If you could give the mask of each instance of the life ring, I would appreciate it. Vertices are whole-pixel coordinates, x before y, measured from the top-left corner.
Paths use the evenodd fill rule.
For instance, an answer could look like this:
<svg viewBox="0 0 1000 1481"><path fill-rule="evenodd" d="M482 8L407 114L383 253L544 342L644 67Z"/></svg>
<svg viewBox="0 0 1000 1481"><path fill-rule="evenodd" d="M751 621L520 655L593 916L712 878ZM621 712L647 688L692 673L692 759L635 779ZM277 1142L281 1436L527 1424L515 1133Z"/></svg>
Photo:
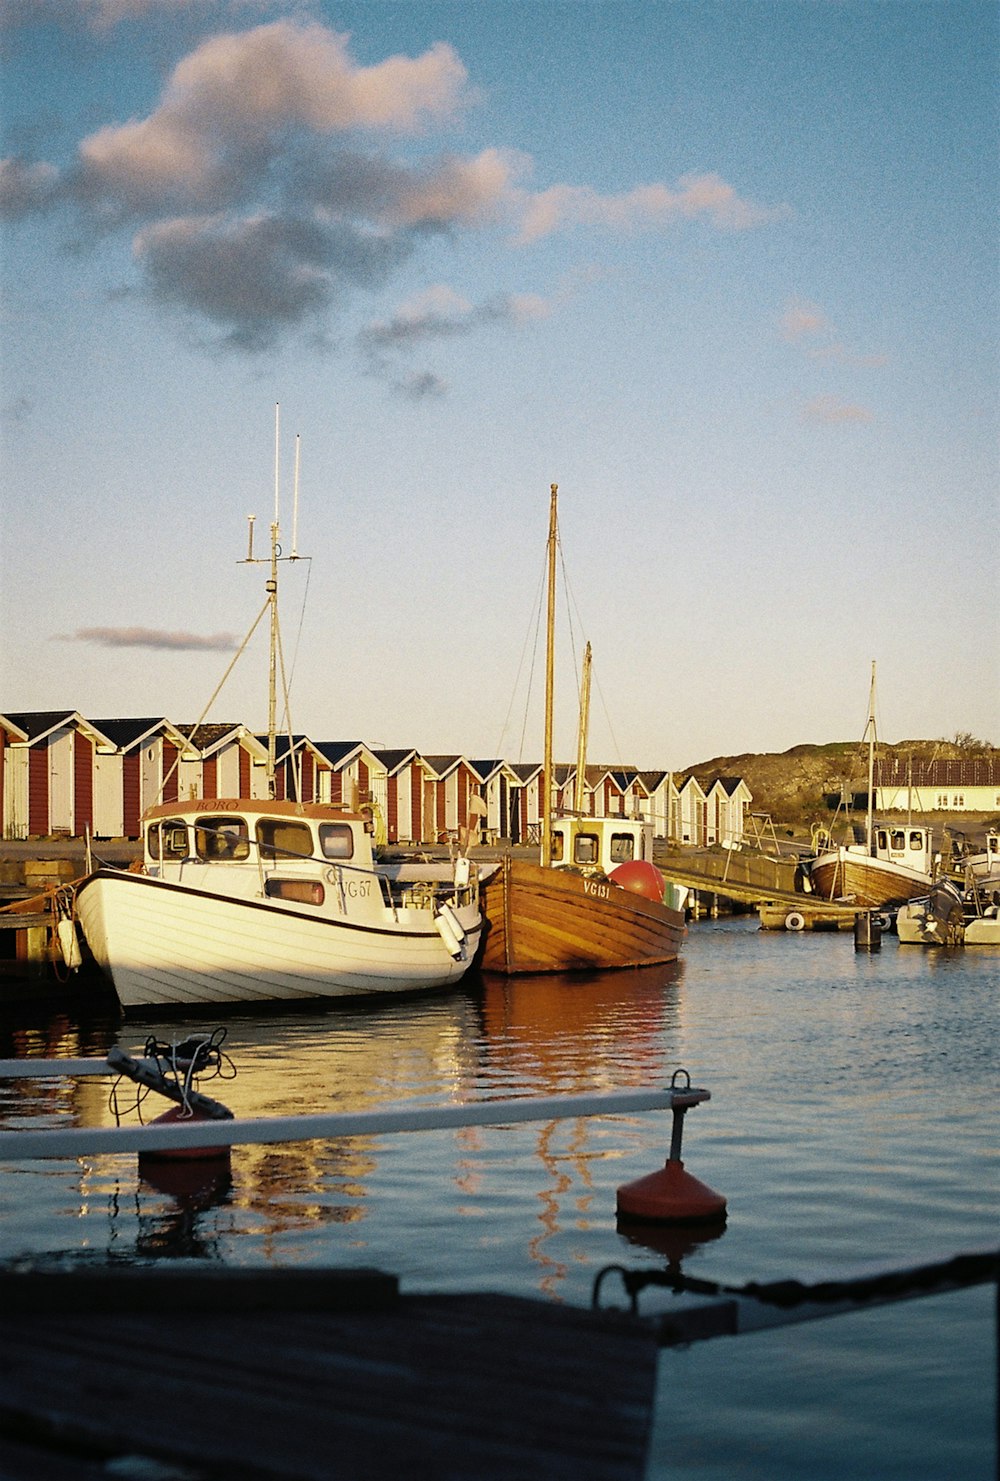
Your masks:
<svg viewBox="0 0 1000 1481"><path fill-rule="evenodd" d="M806 922L804 916L801 912L793 910L786 915L784 923L786 930L797 932L802 931L805 927Z"/></svg>

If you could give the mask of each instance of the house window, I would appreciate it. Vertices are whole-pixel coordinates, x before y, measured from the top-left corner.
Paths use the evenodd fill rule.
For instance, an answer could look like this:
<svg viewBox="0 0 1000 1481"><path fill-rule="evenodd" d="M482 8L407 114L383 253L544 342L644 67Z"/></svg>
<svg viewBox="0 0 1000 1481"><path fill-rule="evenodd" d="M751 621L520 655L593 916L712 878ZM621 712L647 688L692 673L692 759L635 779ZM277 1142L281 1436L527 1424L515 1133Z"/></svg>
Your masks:
<svg viewBox="0 0 1000 1481"><path fill-rule="evenodd" d="M964 794L956 794L953 798L953 807L957 809L964 808Z"/></svg>

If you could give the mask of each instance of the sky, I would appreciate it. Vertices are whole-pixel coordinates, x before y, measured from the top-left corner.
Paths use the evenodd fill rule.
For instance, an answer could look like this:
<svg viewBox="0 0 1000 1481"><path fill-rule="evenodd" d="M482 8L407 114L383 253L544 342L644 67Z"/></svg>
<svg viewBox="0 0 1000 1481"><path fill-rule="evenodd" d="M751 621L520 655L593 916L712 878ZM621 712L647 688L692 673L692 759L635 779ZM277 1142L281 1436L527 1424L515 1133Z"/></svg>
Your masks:
<svg viewBox="0 0 1000 1481"><path fill-rule="evenodd" d="M0 713L76 709L89 718L157 716L267 724L266 622L215 693L265 601L266 565L245 563L251 513L259 559L278 506L280 619L292 727L314 738L524 761L541 759L540 611L551 483L559 486L560 574L555 741L558 759L575 758L579 667L585 642L594 650L589 756L594 761L681 770L707 759L861 738L876 661L879 735L887 741L971 736L1000 744L998 353L997 4L973 0L785 1L521 0L272 3L252 0L0 0Z"/></svg>

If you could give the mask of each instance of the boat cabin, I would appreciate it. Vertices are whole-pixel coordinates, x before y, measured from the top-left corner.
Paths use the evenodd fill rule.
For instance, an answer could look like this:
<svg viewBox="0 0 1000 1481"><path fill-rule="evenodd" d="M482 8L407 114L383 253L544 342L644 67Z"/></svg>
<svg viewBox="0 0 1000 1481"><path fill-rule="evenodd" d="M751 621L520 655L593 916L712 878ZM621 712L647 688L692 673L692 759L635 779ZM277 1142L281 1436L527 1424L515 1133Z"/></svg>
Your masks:
<svg viewBox="0 0 1000 1481"><path fill-rule="evenodd" d="M651 821L616 816L596 817L582 815L554 819L551 826L552 842L552 864L557 867L575 868L588 872L610 874L618 865L634 860L653 860L653 826Z"/></svg>
<svg viewBox="0 0 1000 1481"><path fill-rule="evenodd" d="M877 823L872 832L871 857L901 865L928 875L933 872L935 859L933 847L933 830L927 826ZM856 845L850 852L868 853L866 845Z"/></svg>
<svg viewBox="0 0 1000 1481"><path fill-rule="evenodd" d="M192 867L245 866L268 873L309 864L340 864L371 871L373 864L371 819L327 805L244 799L211 799L159 804L148 810L143 819L144 869L149 875L176 879Z"/></svg>

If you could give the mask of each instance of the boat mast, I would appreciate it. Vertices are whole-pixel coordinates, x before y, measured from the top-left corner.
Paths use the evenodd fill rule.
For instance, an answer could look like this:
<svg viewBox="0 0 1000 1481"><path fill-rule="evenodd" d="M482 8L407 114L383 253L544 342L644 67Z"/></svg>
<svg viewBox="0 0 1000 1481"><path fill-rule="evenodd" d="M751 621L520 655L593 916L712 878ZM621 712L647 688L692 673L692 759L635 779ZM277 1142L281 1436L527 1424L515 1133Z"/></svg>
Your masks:
<svg viewBox="0 0 1000 1481"><path fill-rule="evenodd" d="M584 810L586 759L588 739L591 679L592 653L591 644L587 642L584 655L580 699L580 716L578 736L578 747L574 796L574 812L578 815L582 815Z"/></svg>
<svg viewBox="0 0 1000 1481"><path fill-rule="evenodd" d="M274 517L270 527L271 546L270 559L270 578L266 585L270 606L270 628L268 686L268 753L266 778L269 798L274 798L276 790L275 778L276 760L277 655L278 639L277 561L278 555L280 474L279 469L280 437L280 404L276 404L275 415Z"/></svg>
<svg viewBox="0 0 1000 1481"><path fill-rule="evenodd" d="M868 718L865 732L868 737L869 748L868 759L868 779L866 831L866 842L869 856L872 852L873 834L873 809L874 763L876 733L875 710L876 676L876 663L873 659L872 664Z"/></svg>
<svg viewBox="0 0 1000 1481"><path fill-rule="evenodd" d="M553 740L554 656L557 521L557 484L550 485L550 512L547 553L548 580L547 611L545 717L542 799L541 865L551 866L552 858L551 832L553 768L552 754Z"/></svg>

